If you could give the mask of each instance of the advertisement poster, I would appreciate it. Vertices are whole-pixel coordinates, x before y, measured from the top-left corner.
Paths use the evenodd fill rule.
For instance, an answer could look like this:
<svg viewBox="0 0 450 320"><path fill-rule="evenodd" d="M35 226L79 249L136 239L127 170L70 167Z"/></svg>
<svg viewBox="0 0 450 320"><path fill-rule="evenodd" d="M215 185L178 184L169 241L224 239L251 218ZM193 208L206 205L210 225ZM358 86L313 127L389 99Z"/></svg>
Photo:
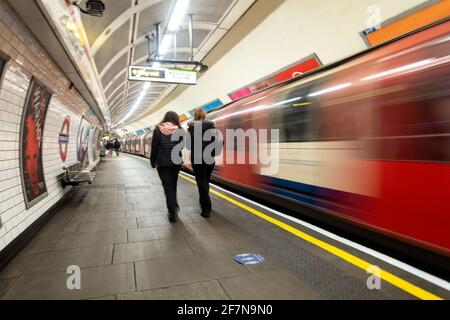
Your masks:
<svg viewBox="0 0 450 320"><path fill-rule="evenodd" d="M100 132L97 127L94 134L93 147L93 153L94 161L97 161L99 158L99 154L100 136Z"/></svg>
<svg viewBox="0 0 450 320"><path fill-rule="evenodd" d="M89 148L88 146L89 154L89 161L92 165L93 164L98 160L98 148L99 132L97 128L96 127L92 127L90 132L89 139Z"/></svg>
<svg viewBox="0 0 450 320"><path fill-rule="evenodd" d="M89 164L89 160L88 149L90 132L91 128L91 124L82 118L81 122L78 135L77 150L77 159L81 164L83 168L88 166Z"/></svg>
<svg viewBox="0 0 450 320"><path fill-rule="evenodd" d="M44 126L47 111L51 96L50 91L39 81L33 78L31 82L27 97L22 119L21 134L20 166L25 202L28 209L33 206L47 196L47 192L42 162L42 150Z"/></svg>

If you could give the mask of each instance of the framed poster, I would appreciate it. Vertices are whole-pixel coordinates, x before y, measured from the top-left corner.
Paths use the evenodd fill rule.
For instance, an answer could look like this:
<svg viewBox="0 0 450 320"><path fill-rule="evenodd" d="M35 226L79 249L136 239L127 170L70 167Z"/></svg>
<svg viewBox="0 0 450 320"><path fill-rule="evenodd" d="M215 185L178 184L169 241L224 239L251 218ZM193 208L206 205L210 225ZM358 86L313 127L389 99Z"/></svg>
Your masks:
<svg viewBox="0 0 450 320"><path fill-rule="evenodd" d="M81 142L81 133L83 125L84 116L82 116L80 122L78 129L78 131L76 143L77 153L76 151L77 157L77 161L80 163L83 157L81 145L80 140Z"/></svg>
<svg viewBox="0 0 450 320"><path fill-rule="evenodd" d="M51 93L48 88L35 78L32 78L28 92L22 118L20 141L20 165L24 197L27 209L35 205L48 195L45 180L42 161L42 151L44 127L48 107L51 97Z"/></svg>
<svg viewBox="0 0 450 320"><path fill-rule="evenodd" d="M94 135L92 142L93 146L92 145L92 150L93 162L96 162L99 158L99 145L100 141L99 138L100 132L98 128L95 128Z"/></svg>
<svg viewBox="0 0 450 320"><path fill-rule="evenodd" d="M84 116L81 121L78 134L77 149L77 159L81 164L83 168L88 166L89 164L89 158L88 149L90 132L91 128L91 124L84 119Z"/></svg>

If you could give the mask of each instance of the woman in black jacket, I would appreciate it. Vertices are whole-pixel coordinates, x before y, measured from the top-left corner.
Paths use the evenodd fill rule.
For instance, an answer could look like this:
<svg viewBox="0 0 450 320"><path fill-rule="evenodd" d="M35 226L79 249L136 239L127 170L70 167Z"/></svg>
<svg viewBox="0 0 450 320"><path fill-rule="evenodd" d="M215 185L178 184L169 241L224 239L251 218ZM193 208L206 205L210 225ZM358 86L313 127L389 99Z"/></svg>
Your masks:
<svg viewBox="0 0 450 320"><path fill-rule="evenodd" d="M215 161L214 157L219 154L222 148L222 143L213 122L206 120L206 112L202 109L197 109L194 114L194 122L190 123L188 127L188 131L190 138L186 148L191 149L191 161L196 180L200 198L200 203L202 211L201 215L205 218L209 217L212 210L212 206L209 191L210 187L209 187L211 176L215 166Z"/></svg>
<svg viewBox="0 0 450 320"><path fill-rule="evenodd" d="M169 222L176 222L179 209L177 198L177 182L182 163L182 156L181 152L184 147L184 131L181 129L178 115L174 112L167 112L163 120L154 131L153 136L151 152L151 164L154 169L156 167L164 189L169 217Z"/></svg>

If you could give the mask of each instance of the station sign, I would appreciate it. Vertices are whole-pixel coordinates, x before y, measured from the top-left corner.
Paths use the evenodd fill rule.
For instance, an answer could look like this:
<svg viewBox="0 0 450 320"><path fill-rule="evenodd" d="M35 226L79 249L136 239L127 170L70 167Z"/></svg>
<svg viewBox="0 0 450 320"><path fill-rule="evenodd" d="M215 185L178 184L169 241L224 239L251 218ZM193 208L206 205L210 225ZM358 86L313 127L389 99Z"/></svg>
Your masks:
<svg viewBox="0 0 450 320"><path fill-rule="evenodd" d="M59 150L61 159L64 163L67 159L68 149L69 140L70 136L69 137L70 129L70 124L71 122L70 117L66 117L63 122L59 135L58 141L59 145Z"/></svg>
<svg viewBox="0 0 450 320"><path fill-rule="evenodd" d="M197 72L188 70L168 69L156 68L140 66L129 66L129 81L146 81L167 83L176 84L197 85Z"/></svg>

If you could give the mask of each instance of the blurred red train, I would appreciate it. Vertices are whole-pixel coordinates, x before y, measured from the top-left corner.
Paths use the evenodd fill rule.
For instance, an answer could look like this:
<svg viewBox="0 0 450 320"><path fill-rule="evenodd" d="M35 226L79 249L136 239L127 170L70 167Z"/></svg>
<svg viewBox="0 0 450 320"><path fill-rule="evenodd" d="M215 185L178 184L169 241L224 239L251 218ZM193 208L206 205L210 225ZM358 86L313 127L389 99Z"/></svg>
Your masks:
<svg viewBox="0 0 450 320"><path fill-rule="evenodd" d="M296 80L274 87L232 103L208 115L225 135L225 129L278 129L280 136L278 163L280 168L276 174L268 173L262 164L250 165L228 164L218 165L214 173L215 178L267 198L278 199L278 203L297 203L321 213L361 227L446 256L450 254L450 165L450 20L441 23L344 60ZM148 157L151 143L151 132L144 136L124 139L124 151ZM222 156L236 157L240 152L249 158L248 149L226 151ZM266 149L276 145L259 143L259 147Z"/></svg>

